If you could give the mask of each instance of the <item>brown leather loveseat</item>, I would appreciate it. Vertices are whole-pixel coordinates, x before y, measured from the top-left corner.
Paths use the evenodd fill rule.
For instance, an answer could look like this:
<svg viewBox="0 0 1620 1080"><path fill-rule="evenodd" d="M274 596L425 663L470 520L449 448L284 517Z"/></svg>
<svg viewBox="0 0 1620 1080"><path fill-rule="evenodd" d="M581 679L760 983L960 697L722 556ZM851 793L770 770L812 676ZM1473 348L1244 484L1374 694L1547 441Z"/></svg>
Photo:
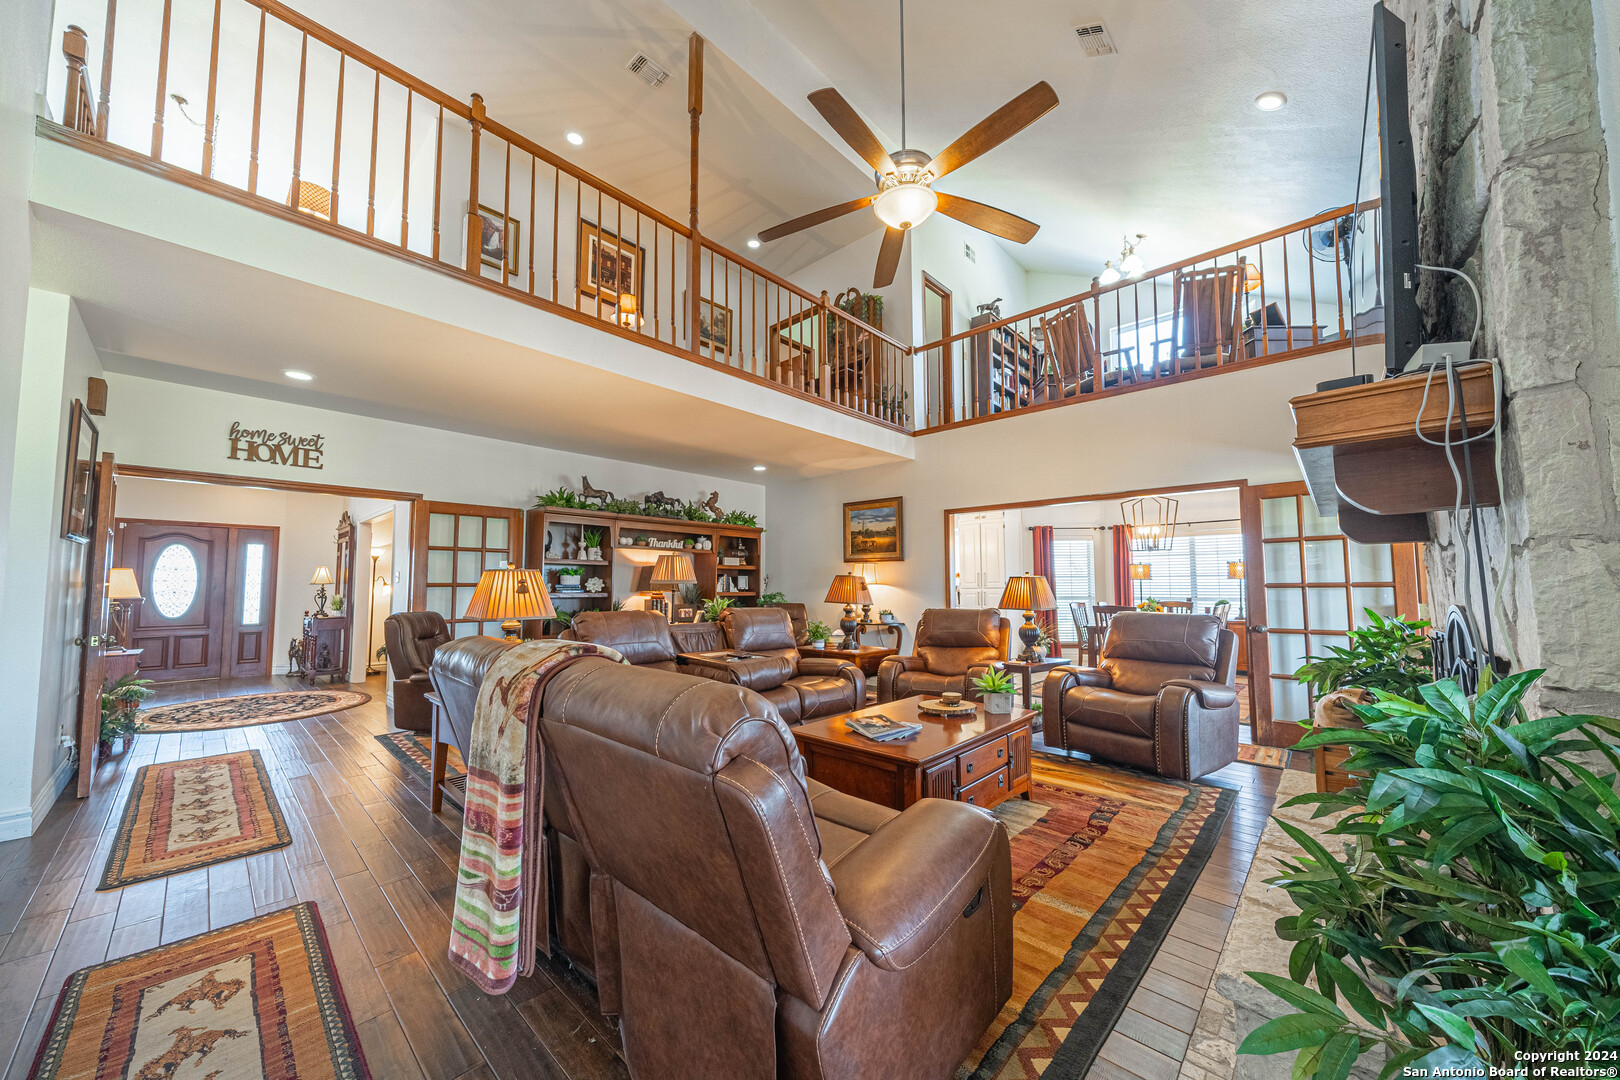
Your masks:
<svg viewBox="0 0 1620 1080"><path fill-rule="evenodd" d="M553 786L589 868L599 991L604 1011L619 1015L629 1072L635 1077L851 1080L882 1074L887 1080L938 1080L951 1074L1011 995L1012 955L1009 840L1002 823L963 804L928 798L882 821L863 839L839 852L831 850L793 736L761 696L741 687L590 658L555 675L542 698L540 723L547 759L549 813Z"/></svg>
<svg viewBox="0 0 1620 1080"><path fill-rule="evenodd" d="M429 687L429 673L435 651L452 638L443 616L433 611L408 611L391 614L385 619L385 646L393 676L393 722L396 727L419 732L430 730L431 710L426 698Z"/></svg>
<svg viewBox="0 0 1620 1080"><path fill-rule="evenodd" d="M723 648L723 641L711 624L672 624L663 614L653 611L611 610L607 611L583 611L574 616L570 628L557 635L563 640L578 640L613 648L632 665L677 670L679 653Z"/></svg>
<svg viewBox="0 0 1620 1080"><path fill-rule="evenodd" d="M1061 667L1050 671L1042 688L1046 744L1066 751L1076 750L1173 778L1191 780L1221 768L1237 759L1239 715L1236 687L1236 636L1217 616L1125 612L1111 619L1098 668Z"/></svg>
<svg viewBox="0 0 1620 1080"><path fill-rule="evenodd" d="M725 612L718 625L725 636L727 653L762 657L768 663L732 665L737 675L732 679L755 690L772 703L789 726L865 707L866 696L865 675L857 665L836 659L799 657L789 612L777 607L747 608L732 607Z"/></svg>
<svg viewBox="0 0 1620 1080"><path fill-rule="evenodd" d="M954 691L975 699L978 695L971 682L1007 657L1012 624L995 609L960 609L934 608L925 610L919 618L913 655L885 658L876 676L878 702L885 702L918 695L931 695Z"/></svg>

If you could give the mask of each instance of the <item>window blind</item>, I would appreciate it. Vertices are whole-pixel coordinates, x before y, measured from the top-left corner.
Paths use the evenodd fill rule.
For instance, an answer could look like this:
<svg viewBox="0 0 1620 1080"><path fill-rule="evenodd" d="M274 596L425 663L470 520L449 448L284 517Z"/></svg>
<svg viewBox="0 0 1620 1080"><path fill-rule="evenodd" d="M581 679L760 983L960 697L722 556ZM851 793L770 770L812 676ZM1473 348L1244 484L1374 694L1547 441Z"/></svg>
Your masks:
<svg viewBox="0 0 1620 1080"><path fill-rule="evenodd" d="M1176 536L1169 550L1132 553L1133 561L1146 564L1151 568L1149 580L1134 582L1138 600L1150 597L1160 600L1191 600L1196 613L1222 599L1237 602L1244 581L1228 578L1227 563L1244 559L1241 532Z"/></svg>
<svg viewBox="0 0 1620 1080"><path fill-rule="evenodd" d="M1075 632L1069 613L1069 604L1073 602L1095 602L1094 549L1090 536L1067 538L1059 536L1053 540L1053 579L1051 583L1058 603L1058 622L1061 638L1070 639Z"/></svg>

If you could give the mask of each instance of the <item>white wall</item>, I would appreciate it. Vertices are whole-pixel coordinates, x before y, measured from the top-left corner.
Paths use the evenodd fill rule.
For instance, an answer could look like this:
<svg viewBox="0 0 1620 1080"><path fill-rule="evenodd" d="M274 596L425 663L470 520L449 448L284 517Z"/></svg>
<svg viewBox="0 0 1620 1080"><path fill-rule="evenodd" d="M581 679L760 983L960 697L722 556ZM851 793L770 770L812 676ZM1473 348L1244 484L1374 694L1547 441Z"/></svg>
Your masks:
<svg viewBox="0 0 1620 1080"><path fill-rule="evenodd" d="M186 483L138 477L124 477L119 480L116 514L120 518L279 528L274 617L269 643L273 673L287 672L286 644L301 633L303 612L314 609L314 586L307 584L316 565L332 565L336 554L334 535L340 515L347 506L347 499L341 496L224 485ZM357 573L362 569L357 555Z"/></svg>
<svg viewBox="0 0 1620 1080"><path fill-rule="evenodd" d="M1267 484L1301 479L1291 448L1293 421L1288 399L1314 390L1316 382L1343 373L1344 355L1332 353L1114 396L920 437L916 461L831 477L770 484L768 503L772 527L766 555L774 586L793 599L809 602L811 616L831 622L838 609L818 602L832 576L840 571L842 502L903 495L906 560L880 566L880 584L872 590L876 606L889 607L914 628L921 609L946 603L946 510L1029 500L1073 500L1088 495L1236 480ZM1039 523L1027 514L1022 524Z"/></svg>

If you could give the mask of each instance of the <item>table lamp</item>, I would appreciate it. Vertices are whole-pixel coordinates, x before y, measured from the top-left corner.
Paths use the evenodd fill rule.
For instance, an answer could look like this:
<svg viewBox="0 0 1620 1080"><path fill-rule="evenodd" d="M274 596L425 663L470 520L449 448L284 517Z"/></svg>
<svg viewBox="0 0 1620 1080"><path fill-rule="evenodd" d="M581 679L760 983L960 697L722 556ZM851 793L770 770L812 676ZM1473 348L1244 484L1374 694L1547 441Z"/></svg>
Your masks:
<svg viewBox="0 0 1620 1080"><path fill-rule="evenodd" d="M1132 563L1128 565L1129 577L1132 583L1132 595L1131 599L1133 604L1138 601L1135 582L1151 580L1151 564L1141 563Z"/></svg>
<svg viewBox="0 0 1620 1080"><path fill-rule="evenodd" d="M1242 581L1246 579L1246 569L1244 560L1236 560L1227 563L1228 579ZM1246 589L1239 588L1239 620L1245 619L1244 606Z"/></svg>
<svg viewBox="0 0 1620 1080"><path fill-rule="evenodd" d="M1017 632L1025 647L1017 658L1019 662L1030 663L1040 660L1035 648L1039 639L1040 629L1034 622L1036 610L1046 611L1056 609L1056 599L1046 578L1040 575L1016 575L1008 578L998 606L1004 609L1023 609L1024 622Z"/></svg>
<svg viewBox="0 0 1620 1080"><path fill-rule="evenodd" d="M869 586L879 584L877 573L877 565L872 563L861 563L856 566L856 572L868 586L868 596L862 607L860 622L864 624L870 623L871 619L870 611L872 603L869 593Z"/></svg>
<svg viewBox="0 0 1620 1080"><path fill-rule="evenodd" d="M331 569L327 566L323 565L317 567L311 580L310 584L319 586L315 595L317 606L315 617L327 617L325 606L327 602L328 596L325 586L334 583Z"/></svg>
<svg viewBox="0 0 1620 1080"><path fill-rule="evenodd" d="M637 299L635 295L626 293L619 296L617 304L617 314L620 325L626 329L638 330L640 325Z"/></svg>
<svg viewBox="0 0 1620 1080"><path fill-rule="evenodd" d="M120 649L127 649L129 645L127 631L128 609L125 602L143 600L133 569L116 567L111 570L107 587L107 594L111 604L111 618L113 634Z"/></svg>
<svg viewBox="0 0 1620 1080"><path fill-rule="evenodd" d="M668 613L673 621L678 590L683 585L696 583L697 579L691 557L685 554L661 554L653 569L649 581L652 586L668 591L670 595Z"/></svg>
<svg viewBox="0 0 1620 1080"><path fill-rule="evenodd" d="M872 601L866 582L861 576L854 574L839 574L833 580L824 602L845 604L840 628L844 635L838 647L847 650L858 648L858 624L855 614L854 604L870 605Z"/></svg>
<svg viewBox="0 0 1620 1080"><path fill-rule="evenodd" d="M521 619L551 619L556 613L539 570L514 568L509 563L504 569L484 570L463 616L468 619L499 620L508 642L520 642Z"/></svg>

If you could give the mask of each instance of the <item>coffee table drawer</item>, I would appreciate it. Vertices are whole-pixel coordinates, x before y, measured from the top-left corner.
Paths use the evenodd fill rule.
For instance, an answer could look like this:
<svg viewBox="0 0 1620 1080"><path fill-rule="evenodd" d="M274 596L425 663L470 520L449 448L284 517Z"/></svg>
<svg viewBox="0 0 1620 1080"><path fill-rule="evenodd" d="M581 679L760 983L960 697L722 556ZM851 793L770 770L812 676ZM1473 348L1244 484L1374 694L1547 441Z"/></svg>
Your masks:
<svg viewBox="0 0 1620 1080"><path fill-rule="evenodd" d="M1009 793L1009 771L1005 766L985 776L971 785L960 788L956 799L984 809L991 808L1007 798Z"/></svg>
<svg viewBox="0 0 1620 1080"><path fill-rule="evenodd" d="M958 787L964 789L990 775L997 769L1008 765L1009 749L1007 738L1003 738L963 753L958 757Z"/></svg>

